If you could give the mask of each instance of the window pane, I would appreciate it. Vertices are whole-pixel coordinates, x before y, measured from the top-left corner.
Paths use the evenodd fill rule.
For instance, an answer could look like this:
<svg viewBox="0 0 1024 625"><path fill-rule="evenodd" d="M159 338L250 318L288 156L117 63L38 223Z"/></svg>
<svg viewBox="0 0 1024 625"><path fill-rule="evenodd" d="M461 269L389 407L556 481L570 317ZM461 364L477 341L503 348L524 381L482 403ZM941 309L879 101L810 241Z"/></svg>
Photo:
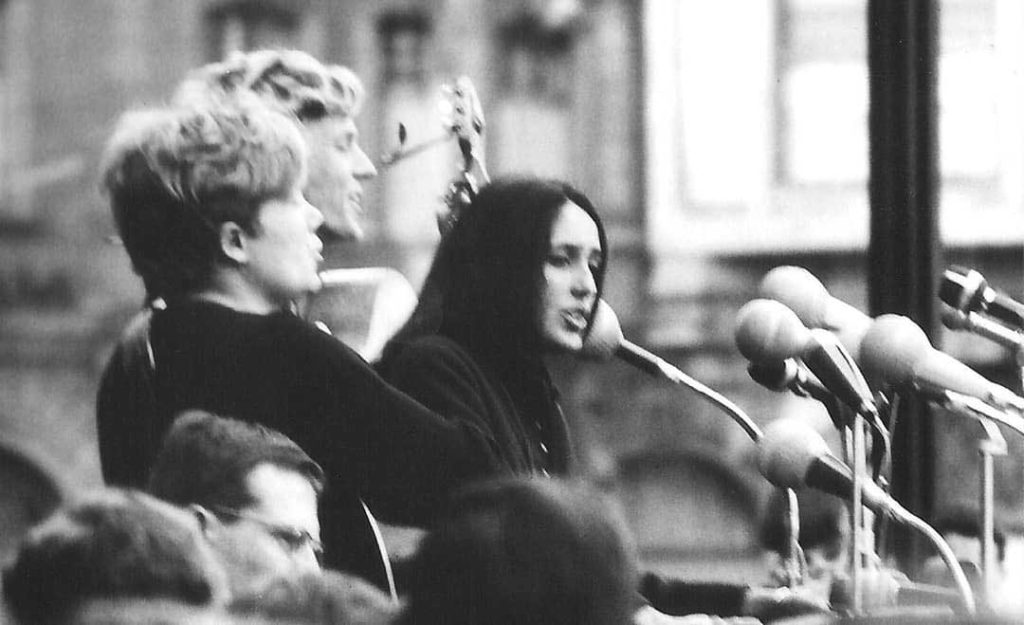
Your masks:
<svg viewBox="0 0 1024 625"><path fill-rule="evenodd" d="M866 66L862 63L833 63L822 61L804 64L791 70L785 81L784 105L787 122L784 133L785 183L841 183L866 181L868 174L868 138L867 134L868 90Z"/></svg>
<svg viewBox="0 0 1024 625"><path fill-rule="evenodd" d="M294 13L279 8L248 4L242 4L214 9L207 15L208 45L208 55L211 60L221 59L233 52L264 48L289 48L297 46L298 28L298 18Z"/></svg>
<svg viewBox="0 0 1024 625"><path fill-rule="evenodd" d="M866 62L866 40L865 5L861 0L831 0L827 2L811 2L807 0L790 0L781 13L780 38L781 106L779 132L781 182L795 184L828 184L865 182L868 174L868 82Z"/></svg>

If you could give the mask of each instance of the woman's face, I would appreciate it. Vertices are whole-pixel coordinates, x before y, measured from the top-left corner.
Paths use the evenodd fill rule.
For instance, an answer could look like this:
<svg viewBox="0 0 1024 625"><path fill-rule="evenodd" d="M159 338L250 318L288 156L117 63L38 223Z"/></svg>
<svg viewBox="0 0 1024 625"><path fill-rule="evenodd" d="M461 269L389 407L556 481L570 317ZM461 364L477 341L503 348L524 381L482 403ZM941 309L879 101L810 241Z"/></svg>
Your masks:
<svg viewBox="0 0 1024 625"><path fill-rule="evenodd" d="M246 271L250 283L262 298L276 306L286 305L295 299L320 288L321 282L318 272L323 244L315 233L323 222L323 216L320 210L305 200L297 185L287 196L265 202L259 210L255 226L255 234L247 235L247 256Z"/></svg>
<svg viewBox="0 0 1024 625"><path fill-rule="evenodd" d="M575 351L581 349L597 291L596 276L603 257L597 224L582 208L571 202L566 202L558 211L552 226L549 249L543 262L537 314L538 331L546 348L561 351Z"/></svg>

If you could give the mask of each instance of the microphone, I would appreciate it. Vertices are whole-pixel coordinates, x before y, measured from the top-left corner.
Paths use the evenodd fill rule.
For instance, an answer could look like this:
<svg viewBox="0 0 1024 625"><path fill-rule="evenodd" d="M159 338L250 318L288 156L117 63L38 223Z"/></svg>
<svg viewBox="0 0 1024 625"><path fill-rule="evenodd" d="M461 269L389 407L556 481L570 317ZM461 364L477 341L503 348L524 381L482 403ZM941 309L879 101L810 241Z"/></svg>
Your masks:
<svg viewBox="0 0 1024 625"><path fill-rule="evenodd" d="M831 296L823 284L810 272L802 267L790 266L780 266L769 271L762 280L759 287L760 296L781 302L791 309L807 328L821 328L834 332L853 357L858 358L859 344L871 321L870 317L848 304Z"/></svg>
<svg viewBox="0 0 1024 625"><path fill-rule="evenodd" d="M832 453L823 437L811 427L795 418L781 418L766 426L762 437L758 444L758 467L760 472L769 482L778 487L798 490L808 487L848 500L853 497L853 478L851 469ZM909 513L872 481L865 479L862 483L862 503L876 513L903 520Z"/></svg>
<svg viewBox="0 0 1024 625"><path fill-rule="evenodd" d="M963 330L968 331L994 342L1004 347L1024 353L1024 332L1012 329L984 315L971 311L963 312L947 305L943 307L942 316L943 324L948 328L955 331Z"/></svg>
<svg viewBox="0 0 1024 625"><path fill-rule="evenodd" d="M861 347L861 363L867 373L892 385L911 385L923 391L951 391L976 398L1002 409L1012 409L1019 414L1024 413L1024 400L1005 387L991 382L967 366L948 355L933 348L923 330L911 320L899 315L888 314L877 317L865 335Z"/></svg>
<svg viewBox="0 0 1024 625"><path fill-rule="evenodd" d="M853 474L850 468L832 454L827 444L817 431L796 419L777 419L767 426L758 444L758 468L762 475L776 487L799 489L806 486L845 499L852 499L854 485ZM952 574L965 610L969 613L975 612L975 603L970 586L950 547L936 530L904 508L870 479L859 480L862 504L877 514L886 516L921 533L935 546Z"/></svg>
<svg viewBox="0 0 1024 625"><path fill-rule="evenodd" d="M877 414L877 408L870 394L855 377L854 366L846 357L838 340L831 332L818 328L810 330L804 326L794 312L777 301L765 299L755 299L743 306L738 313L735 338L738 349L747 359L756 362L767 362L784 360L795 357L800 358L828 390L860 414Z"/></svg>
<svg viewBox="0 0 1024 625"><path fill-rule="evenodd" d="M582 357L597 360L608 360L614 356L647 373L687 387L699 394L724 412L740 425L751 438L756 441L761 437L761 429L746 413L730 400L647 350L625 339L616 314L604 300L598 300L588 333L578 354Z"/></svg>
<svg viewBox="0 0 1024 625"><path fill-rule="evenodd" d="M991 288L982 274L974 270L952 265L944 272L939 291L939 298L946 304L965 315L971 312L985 314L1014 329L1024 330L1024 305L1004 294Z"/></svg>
<svg viewBox="0 0 1024 625"><path fill-rule="evenodd" d="M579 353L585 358L597 360L606 360L616 357L651 375L666 377L675 382L674 367L647 350L625 339L617 316L611 307L603 300L599 300L593 316L588 334Z"/></svg>

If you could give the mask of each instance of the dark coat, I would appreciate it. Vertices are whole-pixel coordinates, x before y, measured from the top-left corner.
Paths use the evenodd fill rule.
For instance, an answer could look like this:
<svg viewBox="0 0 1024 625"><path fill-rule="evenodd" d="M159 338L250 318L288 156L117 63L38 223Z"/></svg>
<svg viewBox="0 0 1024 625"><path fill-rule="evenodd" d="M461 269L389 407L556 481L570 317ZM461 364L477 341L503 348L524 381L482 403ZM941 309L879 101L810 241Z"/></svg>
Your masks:
<svg viewBox="0 0 1024 625"><path fill-rule="evenodd" d="M448 337L434 334L392 344L377 368L390 382L445 418L475 426L486 432L506 472L514 475L535 474L566 475L570 469L570 440L564 416L558 406L557 395L541 363L532 364L512 359L499 366L495 358L475 357L468 348ZM705 613L721 616L740 615L747 589L745 585L675 580L648 573L643 576L639 591L645 600L661 611L677 615Z"/></svg>
<svg viewBox="0 0 1024 625"><path fill-rule="evenodd" d="M553 475L567 475L571 464L571 446L566 422L557 402L557 394L542 364L515 360L501 364L472 355L467 348L450 338L440 335L427 335L393 346L378 367L378 371L391 383L440 415L456 423L464 423L485 431L505 471L511 475L538 473Z"/></svg>
<svg viewBox="0 0 1024 625"><path fill-rule="evenodd" d="M262 424L288 435L325 469L327 487L321 513L328 563L379 581L379 552L361 507L360 496L384 520L425 526L453 486L476 478L493 475L501 471L485 432L469 423L442 419L384 382L353 350L289 313L262 315L240 313L212 303L181 303L154 313L148 332L156 371L139 352L138 330L119 344L105 371L98 396L97 415L102 469L108 484L144 487L161 439L175 416L191 407Z"/></svg>

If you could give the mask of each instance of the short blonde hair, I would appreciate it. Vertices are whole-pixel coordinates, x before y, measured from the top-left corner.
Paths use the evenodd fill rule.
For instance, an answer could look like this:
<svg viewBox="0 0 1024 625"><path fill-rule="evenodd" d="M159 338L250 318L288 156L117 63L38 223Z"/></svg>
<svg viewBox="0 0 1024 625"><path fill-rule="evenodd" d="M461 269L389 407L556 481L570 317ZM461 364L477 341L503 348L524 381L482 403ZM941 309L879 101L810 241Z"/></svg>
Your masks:
<svg viewBox="0 0 1024 625"><path fill-rule="evenodd" d="M250 92L289 113L301 122L315 121L329 116L355 117L364 97L364 85L351 70L341 65L325 65L307 53L297 50L259 50L245 53L237 52L224 61L207 65L194 71L179 87L176 97L180 100L233 97L238 94Z"/></svg>
<svg viewBox="0 0 1024 625"><path fill-rule="evenodd" d="M143 279L150 297L170 297L187 293L203 285L219 253L219 224L233 221L246 230L254 231L258 210L266 201L285 196L303 183L306 173L306 145L293 121L253 96L227 101L212 100L124 113L106 147L102 168L102 185L108 197L120 236L136 270Z"/></svg>

